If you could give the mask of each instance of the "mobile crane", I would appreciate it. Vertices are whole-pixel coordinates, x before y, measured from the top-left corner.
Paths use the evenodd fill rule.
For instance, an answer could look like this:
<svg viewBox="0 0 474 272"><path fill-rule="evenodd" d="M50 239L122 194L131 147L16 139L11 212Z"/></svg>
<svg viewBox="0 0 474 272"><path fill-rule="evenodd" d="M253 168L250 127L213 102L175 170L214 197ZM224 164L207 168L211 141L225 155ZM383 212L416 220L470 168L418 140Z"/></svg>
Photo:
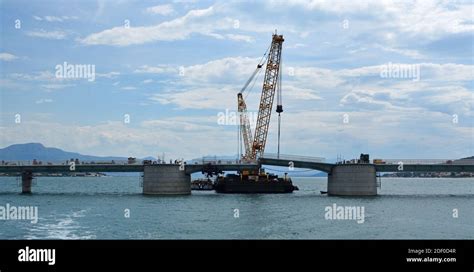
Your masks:
<svg viewBox="0 0 474 272"><path fill-rule="evenodd" d="M268 133L275 92L277 92L277 106L276 111L279 115L278 120L278 155L279 157L280 135L280 115L283 110L281 95L281 62L282 46L284 39L282 35L279 35L275 32L272 36L272 41L270 46L258 64L256 69L239 93L237 95L237 104L240 124L239 129L239 145L240 143L240 136L243 140L243 145L246 152L242 155L241 159L247 162L257 162L258 158L263 156L266 144ZM292 185L291 179L287 177L286 172L284 178L278 178L278 176L266 173L261 169L257 171L242 170L238 175L232 174L218 178L214 187L216 192L227 193L288 193L298 189L297 187ZM266 66L259 107L254 136L252 133L246 105L243 93L254 79L264 64L266 59Z"/></svg>
<svg viewBox="0 0 474 272"><path fill-rule="evenodd" d="M245 101L244 100L243 93L263 66L263 62L261 61L252 75L237 96L238 111L240 116L240 127L245 149L245 154L241 157L246 160L254 161L264 154L273 104L275 92L278 92L277 105L276 111L280 114L283 110L281 99L281 62L282 44L284 40L283 36L275 33L272 37L272 42L267 52L262 59L266 57L267 61L258 114L256 125L255 133L252 138L252 134Z"/></svg>

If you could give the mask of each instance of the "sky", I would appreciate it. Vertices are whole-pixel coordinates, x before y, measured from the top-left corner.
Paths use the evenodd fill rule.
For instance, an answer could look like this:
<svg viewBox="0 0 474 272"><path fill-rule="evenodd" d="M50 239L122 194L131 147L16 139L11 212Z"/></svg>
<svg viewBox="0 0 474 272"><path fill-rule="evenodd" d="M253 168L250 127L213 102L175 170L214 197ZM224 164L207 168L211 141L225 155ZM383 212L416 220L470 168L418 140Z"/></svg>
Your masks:
<svg viewBox="0 0 474 272"><path fill-rule="evenodd" d="M285 154L351 159L368 152L372 158L399 159L452 159L474 155L474 66L474 14L472 1L386 1L382 0L334 1L305 0L225 1L197 1L189 0L161 1L84 0L58 1L47 0L23 1L0 1L1 12L0 69L0 147L23 143L34 142L83 154L144 157L148 156L191 159L206 155L237 155L238 130L232 119L237 109L236 95L250 76L269 45L274 31L284 36L282 55L282 85L283 107L281 130L281 152ZM246 100L249 113L257 114L263 80L262 72L249 90ZM277 149L277 115L273 113L265 152L274 153Z"/></svg>

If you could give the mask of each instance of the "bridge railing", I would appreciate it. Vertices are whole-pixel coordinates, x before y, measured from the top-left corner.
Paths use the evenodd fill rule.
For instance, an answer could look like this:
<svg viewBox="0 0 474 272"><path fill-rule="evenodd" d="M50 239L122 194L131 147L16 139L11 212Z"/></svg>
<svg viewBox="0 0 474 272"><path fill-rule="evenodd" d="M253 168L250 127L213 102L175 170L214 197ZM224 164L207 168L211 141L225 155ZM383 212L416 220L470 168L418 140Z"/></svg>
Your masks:
<svg viewBox="0 0 474 272"><path fill-rule="evenodd" d="M240 160L236 158L223 157L215 156L205 156L201 158L198 158L186 161L186 164L228 164L226 165L234 164L236 165L249 163L248 161Z"/></svg>
<svg viewBox="0 0 474 272"><path fill-rule="evenodd" d="M289 160L296 161L315 162L325 162L325 158L321 157L305 156L294 155L284 154L269 153L265 153L262 157L262 158L271 159L276 159Z"/></svg>
<svg viewBox="0 0 474 272"><path fill-rule="evenodd" d="M381 164L398 164L401 162L404 164L419 164L423 165L424 164L428 165L443 164L455 164L460 165L458 164L467 165L473 165L474 163L474 159L457 160L447 159L383 159Z"/></svg>

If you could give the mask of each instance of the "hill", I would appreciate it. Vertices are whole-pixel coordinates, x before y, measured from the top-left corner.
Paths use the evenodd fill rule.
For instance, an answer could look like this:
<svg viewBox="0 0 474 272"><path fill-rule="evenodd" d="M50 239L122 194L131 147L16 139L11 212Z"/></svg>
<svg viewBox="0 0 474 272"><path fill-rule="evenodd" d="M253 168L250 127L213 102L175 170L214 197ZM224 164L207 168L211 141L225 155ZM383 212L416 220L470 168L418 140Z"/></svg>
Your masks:
<svg viewBox="0 0 474 272"><path fill-rule="evenodd" d="M82 161L99 161L122 160L127 160L127 158L123 157L104 156L104 157L99 156L85 155L78 153L73 152L69 152L56 148L46 147L40 143L28 143L24 144L16 144L0 149L0 160L12 161L19 160L31 160L35 159L41 161L63 161L71 159L71 158L76 159L76 158Z"/></svg>

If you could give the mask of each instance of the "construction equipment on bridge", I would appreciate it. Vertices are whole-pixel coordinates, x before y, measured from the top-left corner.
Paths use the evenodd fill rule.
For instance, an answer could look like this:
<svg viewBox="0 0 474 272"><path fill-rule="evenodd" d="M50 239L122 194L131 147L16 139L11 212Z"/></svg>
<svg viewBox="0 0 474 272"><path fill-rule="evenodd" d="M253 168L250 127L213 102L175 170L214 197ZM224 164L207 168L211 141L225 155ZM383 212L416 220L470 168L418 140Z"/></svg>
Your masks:
<svg viewBox="0 0 474 272"><path fill-rule="evenodd" d="M239 154L242 140L245 151L241 158L245 162L256 162L258 158L263 156L265 148L275 93L277 91L277 107L276 111L279 115L278 122L278 157L280 149L280 115L283 110L281 94L281 60L283 37L275 32L272 36L272 42L249 79L241 90L237 95L237 105L240 118L239 135ZM238 175L232 174L217 177L214 188L219 193L290 193L298 189L292 182L285 172L285 178L279 178L275 175L266 173L262 168L256 171L252 170L240 170ZM247 108L243 94L263 66L266 59L266 69L263 83L254 137L252 131L250 125Z"/></svg>
<svg viewBox="0 0 474 272"><path fill-rule="evenodd" d="M373 162L375 164L385 164L386 162L382 159L374 159Z"/></svg>
<svg viewBox="0 0 474 272"><path fill-rule="evenodd" d="M360 156L359 163L370 163L370 161L369 154L365 154L361 153Z"/></svg>

